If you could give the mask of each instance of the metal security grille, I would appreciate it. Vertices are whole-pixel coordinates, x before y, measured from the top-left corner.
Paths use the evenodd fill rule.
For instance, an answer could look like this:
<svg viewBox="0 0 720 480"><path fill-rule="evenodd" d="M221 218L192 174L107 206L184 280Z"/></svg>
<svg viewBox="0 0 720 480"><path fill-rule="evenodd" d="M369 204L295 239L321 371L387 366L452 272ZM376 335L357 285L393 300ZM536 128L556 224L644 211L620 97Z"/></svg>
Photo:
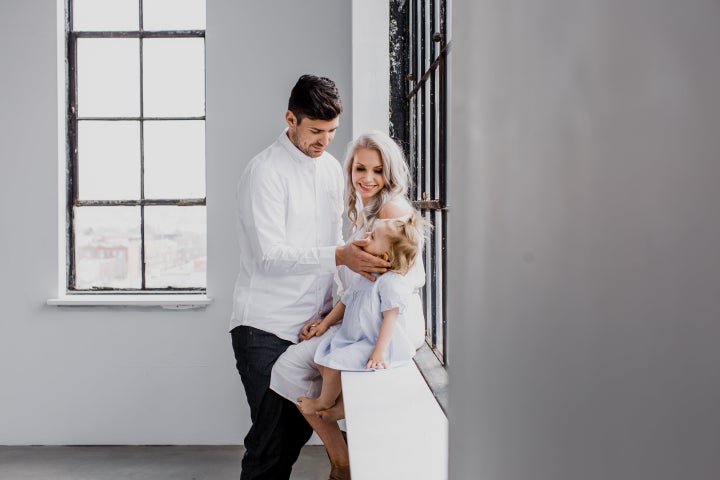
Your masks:
<svg viewBox="0 0 720 480"><path fill-rule="evenodd" d="M188 282L162 279L153 283L148 272L148 209L152 209L155 220L171 212L180 211L178 225L182 226L191 217L204 227L206 199L202 179L202 190L187 196L149 195L146 183L146 153L148 132L152 129L195 129L204 143L204 88L202 92L202 105L189 115L148 113L146 106L147 95L143 90L145 84L146 44L149 39L190 39L204 51L205 30L145 30L143 0L137 0L135 27L130 29L100 30L78 28L73 21L78 0L67 0L66 7L67 108L66 115L67 147L67 203L66 207L67 269L67 292L168 293L186 291L205 292L204 265L205 233L194 235L182 248L169 248L173 236L182 236L176 232L165 232L165 252L157 240L154 248L158 252L155 265L175 261L179 258L188 264L195 262L201 274L194 278L190 275L184 275ZM83 113L83 105L78 105L78 97L87 91L87 86L78 81L80 74L89 63L79 65L79 42L91 43L98 40L106 42L133 41L136 49L134 60L137 72L133 80L138 86L137 102L132 102L132 114ZM80 192L82 181L86 185L93 182L81 178L81 173L88 170L79 132L92 126L110 131L117 125L128 126L134 131L133 141L127 141L138 153L139 164L135 194L96 199L90 195L83 197ZM98 226L89 221L81 225L78 219L79 213L92 212L96 218L99 212L110 212L106 224L111 224L113 215L117 219L131 211L136 220L137 234L130 239L136 246L131 254L122 246L111 242L92 245L94 255L108 265L111 258L115 267L127 274L128 256L132 256L137 269L137 281L124 283L109 281L109 285L92 281L82 284L78 280L78 266L82 259L77 232L91 231ZM178 171L168 167L166 172L159 174L171 182ZM196 160L204 170L204 157ZM176 135L172 142L180 141L181 135ZM177 257L172 259L159 257L169 255ZM204 58L201 65L204 76Z"/></svg>
<svg viewBox="0 0 720 480"><path fill-rule="evenodd" d="M404 145L414 183L411 195L415 205L434 226L426 246L425 263L427 278L424 294L427 329L426 340L442 363L447 364L446 337L446 246L448 211L446 199L448 93L447 88L448 57L450 49L447 20L448 0L419 0L409 1L391 0L390 5L391 109L391 135Z"/></svg>

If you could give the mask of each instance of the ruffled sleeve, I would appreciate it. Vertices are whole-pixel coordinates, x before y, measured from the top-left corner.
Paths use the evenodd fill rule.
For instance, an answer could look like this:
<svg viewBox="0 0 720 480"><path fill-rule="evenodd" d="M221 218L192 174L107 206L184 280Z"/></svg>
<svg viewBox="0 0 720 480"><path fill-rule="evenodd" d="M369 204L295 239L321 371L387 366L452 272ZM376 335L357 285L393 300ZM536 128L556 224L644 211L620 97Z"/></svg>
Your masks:
<svg viewBox="0 0 720 480"><path fill-rule="evenodd" d="M411 294L413 290L413 285L403 276L393 272L389 272L380 276L377 281L380 282L377 287L380 298L380 308L382 312L395 308L399 308L399 313L402 314L406 308Z"/></svg>

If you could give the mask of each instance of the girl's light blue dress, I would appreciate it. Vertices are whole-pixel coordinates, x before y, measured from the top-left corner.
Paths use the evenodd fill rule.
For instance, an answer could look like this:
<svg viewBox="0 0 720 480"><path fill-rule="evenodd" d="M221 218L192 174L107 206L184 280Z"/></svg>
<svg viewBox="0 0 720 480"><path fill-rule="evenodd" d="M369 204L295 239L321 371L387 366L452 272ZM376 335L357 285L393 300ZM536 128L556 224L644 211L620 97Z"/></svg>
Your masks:
<svg viewBox="0 0 720 480"><path fill-rule="evenodd" d="M414 284L406 277L394 272L389 272L378 276L374 282L357 275L351 286L342 294L342 301L346 308L341 326L334 335L325 335L317 348L314 359L317 364L338 370L353 371L365 371L365 367L377 341L383 317L383 312L398 307L399 311L391 341L385 354L385 359L389 369L408 363L417 352L408 335L403 314L414 290Z"/></svg>

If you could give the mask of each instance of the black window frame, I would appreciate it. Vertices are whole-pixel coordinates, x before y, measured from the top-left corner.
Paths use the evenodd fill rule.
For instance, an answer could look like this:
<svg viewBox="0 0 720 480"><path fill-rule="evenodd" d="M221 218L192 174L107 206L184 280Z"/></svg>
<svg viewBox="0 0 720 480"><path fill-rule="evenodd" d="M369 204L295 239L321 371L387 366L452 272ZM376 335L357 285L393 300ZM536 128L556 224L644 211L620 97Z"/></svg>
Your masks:
<svg viewBox="0 0 720 480"><path fill-rule="evenodd" d="M203 294L207 292L207 284L203 287L176 287L150 288L146 287L145 206L207 207L206 196L199 198L173 198L151 199L145 198L144 187L144 122L161 121L206 121L205 107L201 116L182 116L150 117L143 114L143 40L147 38L202 38L205 43L205 30L143 30L143 0L138 0L139 16L138 30L120 31L111 30L99 31L75 31L73 27L73 0L65 0L65 52L66 65L65 92L66 114L65 118L66 134L66 203L65 207L66 267L66 294L180 294L184 293ZM74 226L74 215L75 207L92 207L94 206L136 206L140 208L140 254L141 284L140 288L94 287L90 289L76 288L76 256ZM77 98L77 41L81 38L137 38L139 42L139 92L140 110L138 116L128 117L78 117ZM98 121L138 121L140 132L140 198L136 200L79 200L78 191L78 123L85 120Z"/></svg>

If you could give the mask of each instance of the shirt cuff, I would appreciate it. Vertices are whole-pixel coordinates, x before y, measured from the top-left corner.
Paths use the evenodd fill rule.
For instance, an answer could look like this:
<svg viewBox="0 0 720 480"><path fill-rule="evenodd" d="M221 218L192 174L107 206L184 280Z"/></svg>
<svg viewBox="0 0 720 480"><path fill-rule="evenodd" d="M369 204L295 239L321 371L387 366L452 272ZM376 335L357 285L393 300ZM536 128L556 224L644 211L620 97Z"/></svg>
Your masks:
<svg viewBox="0 0 720 480"><path fill-rule="evenodd" d="M337 247L332 246L330 247L319 247L319 254L320 266L321 270L325 273L335 273L336 269L336 265L335 252Z"/></svg>

